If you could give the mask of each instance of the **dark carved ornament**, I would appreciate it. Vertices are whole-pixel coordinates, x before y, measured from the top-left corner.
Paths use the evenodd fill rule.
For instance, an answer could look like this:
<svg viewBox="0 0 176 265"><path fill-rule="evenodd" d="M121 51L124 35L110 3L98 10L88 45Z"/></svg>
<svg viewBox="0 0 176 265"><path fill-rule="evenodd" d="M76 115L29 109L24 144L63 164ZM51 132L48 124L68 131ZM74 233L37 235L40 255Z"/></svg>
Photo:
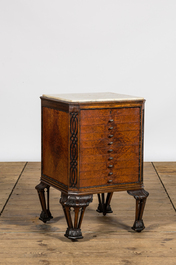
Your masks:
<svg viewBox="0 0 176 265"><path fill-rule="evenodd" d="M60 202L63 208L63 209L68 226L67 230L66 231L65 236L70 239L75 240L83 238L81 230L81 224L83 219L84 213L86 208L93 199L93 195L83 195L85 196L70 195L62 193L61 195ZM74 214L72 216L71 213L71 208L75 209L74 210Z"/></svg>
<svg viewBox="0 0 176 265"><path fill-rule="evenodd" d="M81 195L83 196L72 195L70 194L68 195L64 193L62 193L60 201L61 204L66 206L73 207L87 207L93 200L93 195Z"/></svg>
<svg viewBox="0 0 176 265"><path fill-rule="evenodd" d="M141 200L146 199L149 195L149 193L143 189L139 190L129 191L127 191L128 194L133 196L136 200Z"/></svg>
<svg viewBox="0 0 176 265"><path fill-rule="evenodd" d="M75 188L77 184L77 170L78 152L78 113L72 112L69 114L71 115L70 122L70 187Z"/></svg>

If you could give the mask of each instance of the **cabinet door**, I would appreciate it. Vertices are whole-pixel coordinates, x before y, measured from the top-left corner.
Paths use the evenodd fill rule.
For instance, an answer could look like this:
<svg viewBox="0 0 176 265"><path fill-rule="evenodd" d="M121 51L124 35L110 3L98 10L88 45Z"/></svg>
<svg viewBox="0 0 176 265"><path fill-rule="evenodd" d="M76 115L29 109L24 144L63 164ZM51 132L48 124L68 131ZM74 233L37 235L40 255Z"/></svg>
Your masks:
<svg viewBox="0 0 176 265"><path fill-rule="evenodd" d="M140 156L141 134L141 122L140 107L126 107L124 108L85 110L81 110L80 117L80 188L108 185L116 185L128 183L137 183L140 179Z"/></svg>

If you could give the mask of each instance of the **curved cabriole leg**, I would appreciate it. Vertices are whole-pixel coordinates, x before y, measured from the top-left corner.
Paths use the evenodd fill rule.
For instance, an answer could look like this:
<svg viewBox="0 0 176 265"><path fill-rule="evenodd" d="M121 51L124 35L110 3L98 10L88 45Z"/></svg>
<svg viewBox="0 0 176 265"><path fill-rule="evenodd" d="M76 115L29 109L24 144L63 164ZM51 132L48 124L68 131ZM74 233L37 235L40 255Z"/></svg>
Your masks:
<svg viewBox="0 0 176 265"><path fill-rule="evenodd" d="M143 189L140 190L128 191L127 191L129 195L132 195L136 200L136 206L135 221L133 227L131 228L137 232L141 232L145 227L142 218L145 206L146 200L149 194L148 192Z"/></svg>
<svg viewBox="0 0 176 265"><path fill-rule="evenodd" d="M111 213L113 212L110 205L110 202L112 198L113 193L108 193L106 198L106 202L105 203L104 193L102 193L100 197L100 194L96 194L98 195L99 204L98 207L96 211L100 213L103 213L104 217L107 213Z"/></svg>
<svg viewBox="0 0 176 265"><path fill-rule="evenodd" d="M68 227L65 234L66 237L73 240L81 239L83 238L81 230L81 224L83 219L84 213L86 208L93 199L93 195L78 196L76 195L70 195L63 193L61 193L61 197L60 202L63 208ZM74 222L72 222L71 213L71 208L75 209L74 210Z"/></svg>
<svg viewBox="0 0 176 265"><path fill-rule="evenodd" d="M37 190L39 196L40 204L41 202L42 211L40 215L39 219L45 223L51 219L53 218L50 212L49 207L49 192L50 186L46 184L43 183L43 182L39 182L41 183L39 184L35 187ZM45 188L47 191L47 204L46 206L45 192Z"/></svg>

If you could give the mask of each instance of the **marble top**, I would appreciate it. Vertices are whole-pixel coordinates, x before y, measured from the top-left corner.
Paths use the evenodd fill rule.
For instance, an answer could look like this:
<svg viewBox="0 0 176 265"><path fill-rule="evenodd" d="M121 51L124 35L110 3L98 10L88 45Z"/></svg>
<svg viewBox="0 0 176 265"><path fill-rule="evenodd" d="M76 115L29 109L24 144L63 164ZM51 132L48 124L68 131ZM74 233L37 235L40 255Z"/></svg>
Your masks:
<svg viewBox="0 0 176 265"><path fill-rule="evenodd" d="M144 98L121 94L114 93L108 92L104 92L100 93L82 93L64 94L44 94L43 97L59 100L61 100L69 102L91 102L110 101L119 101L144 100Z"/></svg>

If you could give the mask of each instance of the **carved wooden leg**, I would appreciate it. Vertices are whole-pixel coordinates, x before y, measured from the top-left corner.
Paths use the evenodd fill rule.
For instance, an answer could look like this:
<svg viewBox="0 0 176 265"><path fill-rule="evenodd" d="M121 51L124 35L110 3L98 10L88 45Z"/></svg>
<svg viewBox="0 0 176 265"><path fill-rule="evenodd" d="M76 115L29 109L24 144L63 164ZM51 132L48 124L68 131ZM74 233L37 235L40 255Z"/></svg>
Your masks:
<svg viewBox="0 0 176 265"><path fill-rule="evenodd" d="M99 203L98 207L96 211L100 213L103 213L104 217L107 213L111 213L113 212L110 205L110 202L112 198L113 193L108 193L106 199L106 203L104 197L104 193L102 193L100 198L100 194L97 194L98 196Z"/></svg>
<svg viewBox="0 0 176 265"><path fill-rule="evenodd" d="M78 196L74 195L70 195L63 193L61 193L61 197L60 202L63 208L64 212L68 227L66 231L65 236L70 239L74 240L83 238L81 230L81 224L83 219L84 213L86 208L93 199L93 195ZM72 222L71 213L70 214L71 208L74 208L74 222Z"/></svg>
<svg viewBox="0 0 176 265"><path fill-rule="evenodd" d="M128 191L127 191L129 195L133 195L136 200L136 206L135 221L133 227L131 228L137 232L141 232L145 227L142 218L145 206L146 200L149 194L148 192L143 189L140 190Z"/></svg>
<svg viewBox="0 0 176 265"><path fill-rule="evenodd" d="M35 187L37 189L39 197L40 203L41 203L42 211L40 215L39 219L45 223L51 219L53 218L50 212L49 207L49 192L50 186L43 183L44 182L39 182L41 183L39 184ZM46 206L45 192L45 188L47 191L47 204Z"/></svg>

